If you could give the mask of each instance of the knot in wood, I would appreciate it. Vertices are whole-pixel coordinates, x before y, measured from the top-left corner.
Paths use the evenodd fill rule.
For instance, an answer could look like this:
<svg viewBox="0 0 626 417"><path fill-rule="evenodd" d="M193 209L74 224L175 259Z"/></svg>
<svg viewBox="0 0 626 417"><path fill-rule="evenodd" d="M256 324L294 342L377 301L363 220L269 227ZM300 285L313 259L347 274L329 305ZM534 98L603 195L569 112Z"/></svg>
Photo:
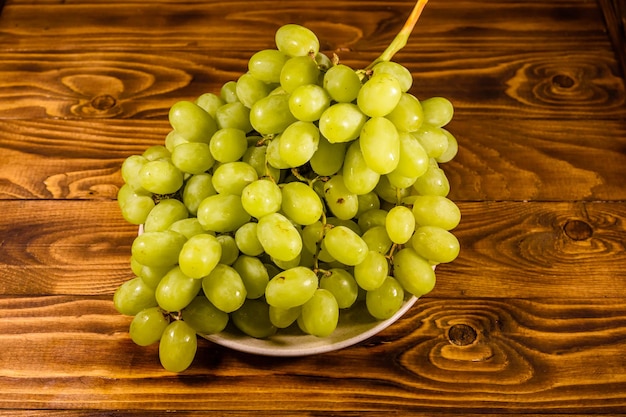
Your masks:
<svg viewBox="0 0 626 417"><path fill-rule="evenodd" d="M455 324L449 328L448 333L448 338L451 343L458 346L465 346L473 344L477 338L477 331L472 327L468 325L464 324Z"/></svg>
<svg viewBox="0 0 626 417"><path fill-rule="evenodd" d="M571 239L576 241L580 241L589 239L593 234L593 230L591 226L587 223L581 220L568 220L563 227L565 234Z"/></svg>
<svg viewBox="0 0 626 417"><path fill-rule="evenodd" d="M564 89L572 88L575 84L575 80L571 77L567 75L563 74L558 74L552 77L552 83L557 86L561 88L566 88Z"/></svg>
<svg viewBox="0 0 626 417"><path fill-rule="evenodd" d="M91 104L95 109L100 110L108 110L112 108L116 105L116 99L110 95L104 94L106 95L99 95L95 97L91 100Z"/></svg>

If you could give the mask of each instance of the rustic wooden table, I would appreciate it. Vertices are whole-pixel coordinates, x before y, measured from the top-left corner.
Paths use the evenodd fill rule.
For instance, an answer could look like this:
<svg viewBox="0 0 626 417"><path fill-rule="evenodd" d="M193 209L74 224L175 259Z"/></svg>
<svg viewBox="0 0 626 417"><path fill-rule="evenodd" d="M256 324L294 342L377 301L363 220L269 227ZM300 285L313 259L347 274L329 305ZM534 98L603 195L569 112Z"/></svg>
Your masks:
<svg viewBox="0 0 626 417"><path fill-rule="evenodd" d="M606 0L430 0L407 47L395 57L415 75L412 93L420 97L447 96L457 107L450 129L461 143L457 158L444 167L452 186L450 197L459 204L464 219L455 231L463 248L456 262L439 267L437 287L396 324L362 344L336 352L301 358L269 358L235 352L202 340L192 368L180 375L166 373L158 362L156 347L137 348L126 334L130 318L119 315L112 306L113 290L129 277L129 250L137 228L122 220L115 198L121 184L120 165L126 157L162 142L168 130L167 109L178 99L192 99L240 76L252 52L272 46L274 31L285 22L303 23L319 34L324 52L337 52L344 63L362 68L381 52L402 24L413 1L168 1L6 0L0 13L0 416L83 415L164 416L177 409L179 414L238 415L251 410L260 415L509 415L616 415L626 412L626 185L626 106L623 2Z"/></svg>

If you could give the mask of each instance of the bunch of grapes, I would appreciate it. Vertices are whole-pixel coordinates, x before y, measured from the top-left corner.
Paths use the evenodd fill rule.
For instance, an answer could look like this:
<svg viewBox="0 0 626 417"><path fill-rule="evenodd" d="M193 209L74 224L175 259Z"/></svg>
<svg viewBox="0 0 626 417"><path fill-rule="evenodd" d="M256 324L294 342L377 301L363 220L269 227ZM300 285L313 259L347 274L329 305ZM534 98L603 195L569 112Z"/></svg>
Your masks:
<svg viewBox="0 0 626 417"><path fill-rule="evenodd" d="M460 222L460 210L447 196L451 187L439 165L454 158L458 142L444 127L451 119L454 110L447 98L435 97L421 101L409 92L413 76L403 65L383 59L362 70L355 70L320 52L317 36L305 27L289 23L276 31L276 48L259 51L249 59L248 71L238 79L224 84L219 94L205 93L193 101L179 101L170 108L169 119L172 129L162 145L150 147L142 154L128 157L122 165L123 184L117 197L124 219L143 228L132 244L131 268L135 276L117 288L113 303L120 313L133 316L129 332L133 341L142 346L158 343L161 363L167 370L179 372L189 367L197 350L197 336L221 332L229 322L250 337L264 338L293 325L305 333L325 338L335 330L341 311L363 301L372 317L382 320L391 317L409 296L426 295L435 285L434 265L455 260L460 243L450 231Z"/></svg>

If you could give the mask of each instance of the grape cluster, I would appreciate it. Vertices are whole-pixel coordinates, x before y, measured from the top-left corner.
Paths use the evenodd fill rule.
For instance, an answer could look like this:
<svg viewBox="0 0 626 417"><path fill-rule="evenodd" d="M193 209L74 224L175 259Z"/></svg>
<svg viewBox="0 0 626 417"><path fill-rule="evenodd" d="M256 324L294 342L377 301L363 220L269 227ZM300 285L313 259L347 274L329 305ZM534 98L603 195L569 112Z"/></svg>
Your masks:
<svg viewBox="0 0 626 417"><path fill-rule="evenodd" d="M113 303L120 313L133 316L129 332L133 341L142 346L158 343L161 363L168 370L176 372L187 369L196 354L197 336L221 332L229 322L251 337L266 338L283 328L297 326L305 333L324 338L335 330L340 312L362 301L375 319L389 319L410 295L421 296L432 290L435 284L434 265L455 260L460 243L450 231L460 222L460 210L447 196L451 186L439 165L451 160L457 152L457 140L443 127L452 119L453 109L447 98L435 97L421 101L409 92L413 76L404 66L392 61L381 61L363 70L355 70L320 52L316 34L300 25L287 24L276 31L276 48L259 51L250 58L246 74L223 85L219 94L205 93L193 101L179 101L170 108L169 119L172 129L163 142L125 160L121 170L124 183L117 196L124 219L143 228L132 244L131 268L135 276L116 289Z"/></svg>

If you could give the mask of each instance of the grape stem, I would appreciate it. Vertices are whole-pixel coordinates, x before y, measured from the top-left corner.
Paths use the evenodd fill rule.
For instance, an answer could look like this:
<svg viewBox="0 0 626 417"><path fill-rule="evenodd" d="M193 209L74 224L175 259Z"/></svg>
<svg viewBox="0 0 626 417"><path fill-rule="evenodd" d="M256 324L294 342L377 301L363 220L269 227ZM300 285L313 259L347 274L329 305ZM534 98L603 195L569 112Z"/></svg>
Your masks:
<svg viewBox="0 0 626 417"><path fill-rule="evenodd" d="M396 53L402 49L407 43L408 39L422 12L428 0L418 0L404 25L400 31L382 54L366 67L365 70L371 70L377 63L385 61L390 61Z"/></svg>

